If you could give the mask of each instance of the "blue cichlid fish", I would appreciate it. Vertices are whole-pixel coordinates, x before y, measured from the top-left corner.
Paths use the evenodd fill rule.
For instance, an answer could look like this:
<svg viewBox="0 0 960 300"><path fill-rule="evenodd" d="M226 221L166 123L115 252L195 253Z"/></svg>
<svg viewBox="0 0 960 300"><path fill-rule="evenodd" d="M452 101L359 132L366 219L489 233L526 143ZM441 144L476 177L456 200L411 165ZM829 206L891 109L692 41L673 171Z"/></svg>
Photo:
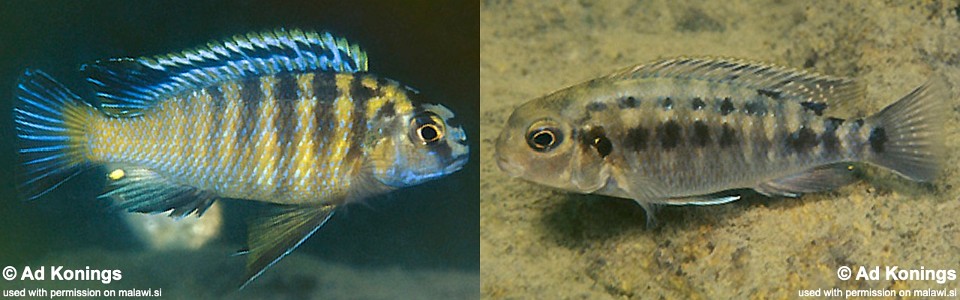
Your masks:
<svg viewBox="0 0 960 300"><path fill-rule="evenodd" d="M107 191L100 197L115 199L119 207L131 212L151 213L168 212L178 219L195 212L199 216L219 198L234 198L276 203L278 207L249 227L247 272L243 287L299 245L328 220L339 205L444 176L461 169L468 157L465 132L450 121L455 115L444 106L414 103L419 93L399 83L367 73L367 56L360 48L330 34L281 29L212 42L197 49L152 57L109 59L81 67L100 99L100 109L88 104L40 70L27 70L19 81L14 112L22 164L26 175L20 188L27 198L35 199L92 166L106 166Z"/></svg>
<svg viewBox="0 0 960 300"><path fill-rule="evenodd" d="M657 205L701 205L727 203L741 198L724 191L749 188L768 196L796 197L803 193L829 190L851 182L850 162L865 162L879 166L916 181L928 181L935 178L943 151L940 132L944 118L945 89L940 81L933 79L876 114L865 118L843 119L840 107L863 98L863 88L851 80L817 75L795 70L736 60L681 58L660 61L634 67L567 88L523 104L514 111L497 140L496 153L499 167L510 175L565 190L634 199L649 213Z"/></svg>

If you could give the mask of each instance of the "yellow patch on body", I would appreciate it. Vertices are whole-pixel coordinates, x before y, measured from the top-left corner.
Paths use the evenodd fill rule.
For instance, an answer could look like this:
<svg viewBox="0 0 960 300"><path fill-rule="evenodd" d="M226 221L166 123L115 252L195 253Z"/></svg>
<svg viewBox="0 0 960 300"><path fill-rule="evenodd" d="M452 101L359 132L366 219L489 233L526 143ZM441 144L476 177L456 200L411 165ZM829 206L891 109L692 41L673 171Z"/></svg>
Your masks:
<svg viewBox="0 0 960 300"><path fill-rule="evenodd" d="M214 119L218 117L213 115L210 110L213 104L212 97L205 89L201 89L194 92L192 97L193 105L197 109L196 115L197 120L192 120L195 127L196 132L192 139L199 142L191 147L195 149L194 156L201 165L194 166L193 172L195 172L206 169L210 150L212 143L208 139Z"/></svg>
<svg viewBox="0 0 960 300"><path fill-rule="evenodd" d="M260 113L259 122L256 126L259 138L254 146L259 157L256 164L255 175L261 182L257 185L260 189L261 195L265 198L272 194L276 178L276 164L279 158L280 148L277 144L277 134L275 126L275 120L277 106L273 87L276 83L276 78L269 76L261 77L261 89L264 93L264 99L260 104Z"/></svg>
<svg viewBox="0 0 960 300"><path fill-rule="evenodd" d="M350 127L352 123L352 117L353 101L350 91L350 86L355 77L350 74L337 74L335 79L338 92L338 96L334 103L334 114L337 118L337 125L333 130L333 141L332 146L325 149L331 154L326 159L328 174L327 181L324 186L328 188L340 188L340 177L347 174L340 173L344 158L350 142Z"/></svg>
<svg viewBox="0 0 960 300"><path fill-rule="evenodd" d="M239 98L239 85L235 82L229 82L221 86L221 90L226 100L226 104L222 118L223 118L222 132L223 132L221 144L218 155L220 161L219 166L227 168L231 168L239 163L243 149L237 149L237 142L236 133L239 129L241 125L241 109L240 102L234 100ZM228 191L239 191L242 187L236 185L236 181L228 181L224 189Z"/></svg>
<svg viewBox="0 0 960 300"><path fill-rule="evenodd" d="M395 115L404 115L412 113L413 109L413 105L410 101L406 94L399 85L395 84L390 84L383 87L384 93L384 98L391 99L395 100Z"/></svg>
<svg viewBox="0 0 960 300"><path fill-rule="evenodd" d="M296 117L300 120L303 125L297 132L293 140L296 142L296 154L293 159L294 175L291 180L297 179L292 185L295 191L309 194L313 194L314 188L313 182L306 180L314 177L313 171L317 163L315 158L313 137L314 137L317 124L314 124L314 115L317 102L313 97L306 97L298 100L296 108Z"/></svg>
<svg viewBox="0 0 960 300"><path fill-rule="evenodd" d="M387 103L392 98L381 96L375 96L370 99L366 99L365 105L366 119L369 120L373 119L376 115L377 111ZM361 78L361 84L368 89L375 90L379 89L379 86L377 82L373 77L369 76L365 76Z"/></svg>
<svg viewBox="0 0 960 300"><path fill-rule="evenodd" d="M318 99L315 99L313 83L315 76L313 73L305 73L303 74L297 75L297 85L301 93L302 100L316 101Z"/></svg>

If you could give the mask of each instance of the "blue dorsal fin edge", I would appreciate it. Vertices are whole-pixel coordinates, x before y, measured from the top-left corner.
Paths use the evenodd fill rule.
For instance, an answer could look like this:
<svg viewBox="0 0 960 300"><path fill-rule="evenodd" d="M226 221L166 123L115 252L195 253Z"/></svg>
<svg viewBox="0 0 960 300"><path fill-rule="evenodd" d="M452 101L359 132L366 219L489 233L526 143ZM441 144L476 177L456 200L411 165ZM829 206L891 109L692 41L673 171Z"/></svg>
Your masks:
<svg viewBox="0 0 960 300"><path fill-rule="evenodd" d="M366 53L358 46L350 43L345 39L335 37L330 33L281 28L276 30L250 33L219 41L210 42L203 46L189 50L150 57L106 59L83 65L81 70L93 86L105 112L120 115L135 115L162 99L193 89L201 88L222 82L243 78L291 72L325 71L346 73L367 72L368 64Z"/></svg>

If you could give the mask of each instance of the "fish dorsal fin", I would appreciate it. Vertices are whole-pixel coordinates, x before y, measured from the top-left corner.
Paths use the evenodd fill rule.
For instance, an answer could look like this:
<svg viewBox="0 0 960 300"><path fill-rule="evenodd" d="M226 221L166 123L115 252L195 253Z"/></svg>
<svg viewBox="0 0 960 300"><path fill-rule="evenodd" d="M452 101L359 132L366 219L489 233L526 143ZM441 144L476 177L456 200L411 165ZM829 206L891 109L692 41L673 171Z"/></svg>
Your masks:
<svg viewBox="0 0 960 300"><path fill-rule="evenodd" d="M608 76L614 79L628 79L660 77L702 80L746 86L755 89L760 93L779 99L798 99L805 102L836 104L842 102L856 102L864 97L865 87L850 79L826 76L794 69L736 59L698 58L674 58L628 68Z"/></svg>
<svg viewBox="0 0 960 300"><path fill-rule="evenodd" d="M336 38L328 32L321 33L309 31L278 29L270 31L240 35L221 41L210 42L196 49L149 57L108 59L84 65L80 68L93 85L105 111L117 115L138 115L139 111L150 106L157 101L184 91L207 86L220 82L252 76L260 76L288 72L325 71L350 73L367 71L367 56L357 45L351 44L342 38Z"/></svg>

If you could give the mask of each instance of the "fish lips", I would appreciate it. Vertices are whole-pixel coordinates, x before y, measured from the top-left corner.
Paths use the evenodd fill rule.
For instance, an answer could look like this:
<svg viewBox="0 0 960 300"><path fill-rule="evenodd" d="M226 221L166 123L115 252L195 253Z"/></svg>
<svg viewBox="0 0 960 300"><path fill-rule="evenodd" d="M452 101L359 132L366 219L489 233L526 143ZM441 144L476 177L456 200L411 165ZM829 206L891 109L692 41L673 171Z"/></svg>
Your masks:
<svg viewBox="0 0 960 300"><path fill-rule="evenodd" d="M469 157L469 153L465 153L460 155L453 159L452 163L447 166L444 171L445 174L450 174L460 170L468 161Z"/></svg>
<svg viewBox="0 0 960 300"><path fill-rule="evenodd" d="M522 168L511 163L505 158L497 154L496 157L497 164L500 169L507 174L512 177L517 177L521 176L523 172Z"/></svg>

